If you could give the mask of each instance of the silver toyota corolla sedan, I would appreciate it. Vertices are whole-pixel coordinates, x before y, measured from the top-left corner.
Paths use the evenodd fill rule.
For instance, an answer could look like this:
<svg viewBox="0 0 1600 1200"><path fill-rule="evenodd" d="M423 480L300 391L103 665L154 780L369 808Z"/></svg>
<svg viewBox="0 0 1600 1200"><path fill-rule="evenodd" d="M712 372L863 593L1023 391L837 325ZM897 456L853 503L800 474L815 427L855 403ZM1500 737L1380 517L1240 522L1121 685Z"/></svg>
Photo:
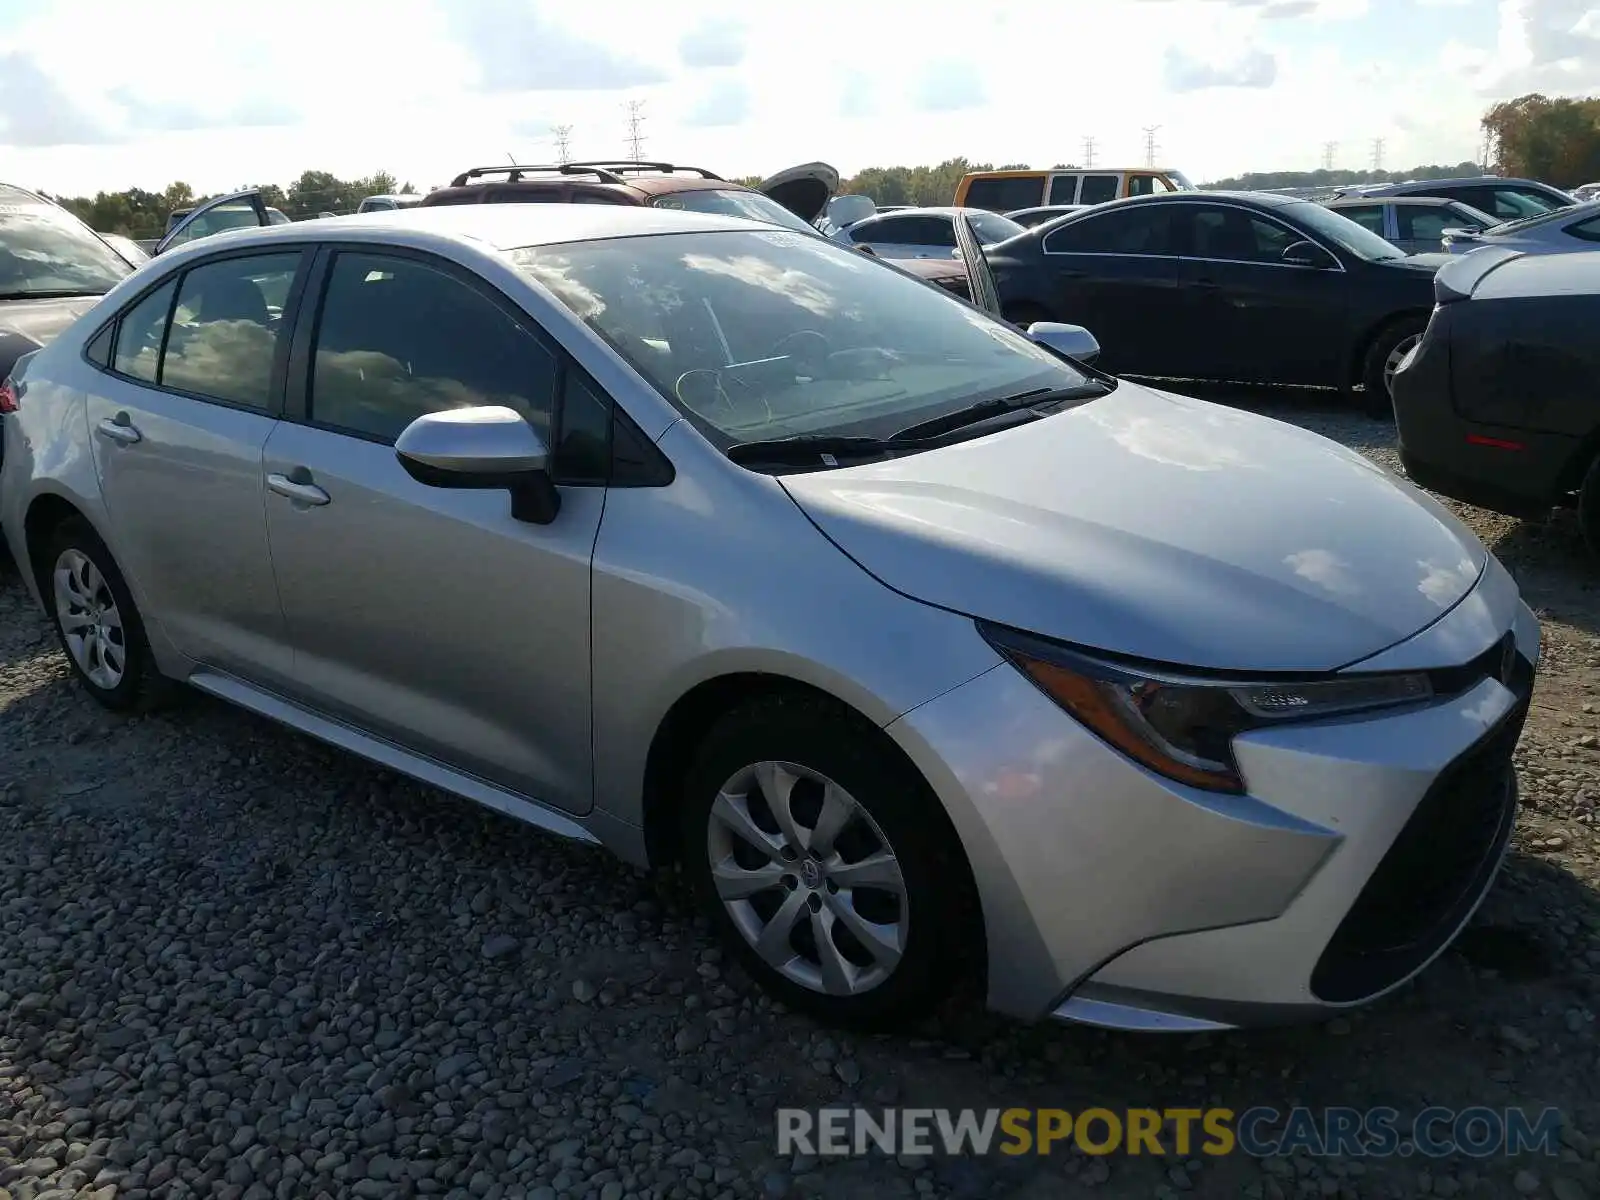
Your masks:
<svg viewBox="0 0 1600 1200"><path fill-rule="evenodd" d="M828 1021L882 1023L923 1007L962 974L980 979L994 1010L1138 1029L1208 1029L1320 1016L1392 990L1439 954L1479 905L1507 846L1516 804L1511 757L1529 701L1540 631L1508 573L1447 510L1355 453L1287 424L1108 378L939 289L831 242L730 218L598 206L482 205L377 214L202 238L151 261L20 368L4 393L3 529L88 693L114 710L141 708L180 681L480 803L643 864L682 864L741 961L771 993Z"/></svg>

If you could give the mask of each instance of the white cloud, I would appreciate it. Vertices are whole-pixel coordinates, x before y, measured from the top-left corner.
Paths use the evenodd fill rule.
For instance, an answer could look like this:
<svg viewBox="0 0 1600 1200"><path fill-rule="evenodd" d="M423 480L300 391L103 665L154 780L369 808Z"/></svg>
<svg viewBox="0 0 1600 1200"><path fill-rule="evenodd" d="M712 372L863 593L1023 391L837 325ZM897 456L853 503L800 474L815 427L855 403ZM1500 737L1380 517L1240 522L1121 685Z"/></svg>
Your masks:
<svg viewBox="0 0 1600 1200"><path fill-rule="evenodd" d="M1455 161L1473 155L1486 99L1529 87L1600 86L1592 0L1502 0L1499 35L1487 45L1448 41L1428 59L1391 52L1394 6L1368 12L1365 0L993 0L953 26L911 0L816 0L802 11L710 0L611 0L600 6L538 0L276 0L269 20L251 6L214 6L200 20L189 0L140 0L137 47L117 36L83 37L83 31L125 28L123 0L76 0L70 4L0 2L0 177L68 194L184 180L206 192L253 181L286 182L307 168L353 177L383 169L426 188L474 164L554 157L553 125L571 126L570 153L585 159L627 152L626 99L643 100L645 153L704 165L727 175L766 174L795 162L824 158L848 173L869 165L932 163L952 156L1045 164L1077 160L1083 137L1096 138L1098 162L1142 161L1142 126L1160 125L1160 158L1200 180L1255 169L1314 167L1325 140L1351 147L1344 165L1364 164L1371 138L1386 137L1388 162Z"/></svg>

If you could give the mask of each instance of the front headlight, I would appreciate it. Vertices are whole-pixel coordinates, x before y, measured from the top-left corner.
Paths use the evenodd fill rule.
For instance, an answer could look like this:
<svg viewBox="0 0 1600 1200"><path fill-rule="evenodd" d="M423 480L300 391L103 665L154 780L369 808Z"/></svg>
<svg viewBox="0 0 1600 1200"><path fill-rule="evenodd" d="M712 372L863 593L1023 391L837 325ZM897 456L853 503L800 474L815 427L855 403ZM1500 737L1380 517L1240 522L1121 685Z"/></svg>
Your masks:
<svg viewBox="0 0 1600 1200"><path fill-rule="evenodd" d="M1013 630L979 621L981 635L1049 697L1100 738L1153 771L1184 784L1213 791L1241 793L1245 790L1232 750L1233 738L1251 729L1420 702L1434 695L1427 674L1406 673L1271 679L1213 676L1160 666L1117 662Z"/></svg>

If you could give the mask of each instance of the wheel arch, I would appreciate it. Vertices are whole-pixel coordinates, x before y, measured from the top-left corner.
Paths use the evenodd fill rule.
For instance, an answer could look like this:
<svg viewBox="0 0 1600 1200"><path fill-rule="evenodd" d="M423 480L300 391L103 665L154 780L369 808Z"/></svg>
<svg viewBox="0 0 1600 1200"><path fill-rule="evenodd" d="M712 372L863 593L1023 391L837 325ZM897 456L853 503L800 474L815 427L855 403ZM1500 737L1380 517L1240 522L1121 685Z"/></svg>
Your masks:
<svg viewBox="0 0 1600 1200"><path fill-rule="evenodd" d="M899 743L861 709L820 686L781 674L744 670L724 673L699 681L672 704L658 724L647 753L641 807L644 845L649 866L656 869L674 868L682 861L677 826L683 801L682 786L701 744L721 717L739 707L759 701L786 697L821 704L832 709L920 782L931 806L929 819L941 822L960 853L965 907L963 940L971 949L966 968L976 974L982 987L987 987L987 936L981 897L966 848L931 782Z"/></svg>
<svg viewBox="0 0 1600 1200"><path fill-rule="evenodd" d="M1355 339L1345 370L1345 387L1354 387L1363 383L1367 358L1378 339L1386 330L1403 321L1414 319L1427 323L1431 310L1419 307L1390 312L1372 323Z"/></svg>
<svg viewBox="0 0 1600 1200"><path fill-rule="evenodd" d="M28 576L39 590L38 599L44 604L43 585L39 577L44 565L41 558L52 532L68 520L82 520L105 542L104 535L82 505L62 493L54 491L42 491L29 502L23 518L23 541L28 561L26 565Z"/></svg>

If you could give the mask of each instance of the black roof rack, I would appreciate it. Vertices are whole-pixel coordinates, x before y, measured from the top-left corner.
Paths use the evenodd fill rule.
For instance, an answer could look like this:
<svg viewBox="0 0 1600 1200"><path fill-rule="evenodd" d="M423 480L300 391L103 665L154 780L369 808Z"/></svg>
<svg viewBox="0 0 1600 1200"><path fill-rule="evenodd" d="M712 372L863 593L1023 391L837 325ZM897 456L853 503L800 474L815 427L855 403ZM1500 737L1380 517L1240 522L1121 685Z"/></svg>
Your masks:
<svg viewBox="0 0 1600 1200"><path fill-rule="evenodd" d="M526 174L547 173L596 176L603 183L623 183L622 172L674 173L680 171L694 172L706 179L722 181L722 177L702 168L676 166L670 163L626 160L601 160L597 161L550 164L515 164L474 167L456 176L449 186L461 187L474 180L492 176L506 176L506 182L519 182Z"/></svg>
<svg viewBox="0 0 1600 1200"><path fill-rule="evenodd" d="M619 173L632 171L671 174L681 171L695 173L708 180L723 181L723 177L700 167L676 165L668 162L633 160L584 160L586 161L567 164L575 167L600 168Z"/></svg>
<svg viewBox="0 0 1600 1200"><path fill-rule="evenodd" d="M476 167L463 172L455 177L449 186L456 187L464 186L471 181L489 176L505 175L508 182L519 182L525 174L548 173L573 175L577 174L598 176L603 183L622 183L621 176L591 164L564 164L517 164Z"/></svg>

